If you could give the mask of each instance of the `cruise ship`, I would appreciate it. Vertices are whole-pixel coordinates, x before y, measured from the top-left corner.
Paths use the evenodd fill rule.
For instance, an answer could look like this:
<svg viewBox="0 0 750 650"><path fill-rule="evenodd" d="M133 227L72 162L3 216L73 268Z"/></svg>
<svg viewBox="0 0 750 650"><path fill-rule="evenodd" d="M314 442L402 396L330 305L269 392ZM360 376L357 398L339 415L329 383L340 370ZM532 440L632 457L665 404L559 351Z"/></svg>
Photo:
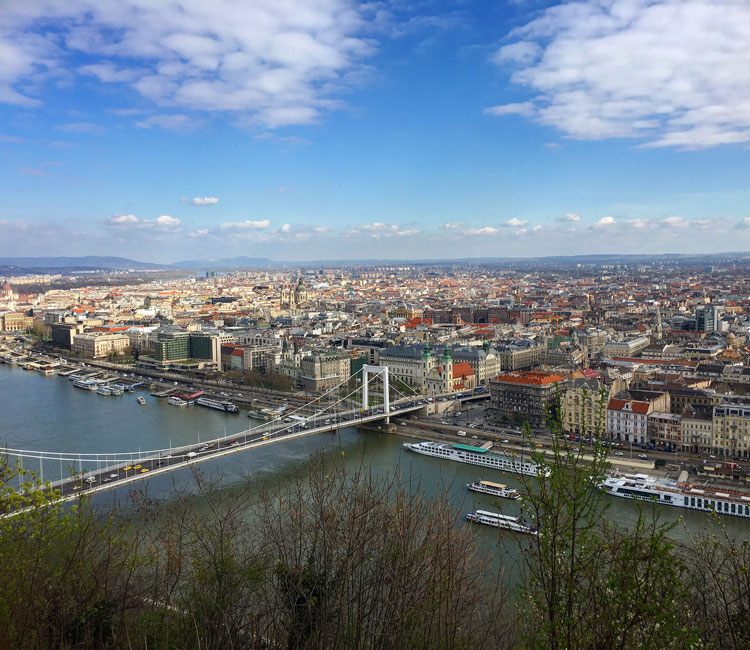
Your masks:
<svg viewBox="0 0 750 650"><path fill-rule="evenodd" d="M229 413L239 414L240 410L236 405L231 402L218 400L205 397L200 397L195 400L195 404L201 406L223 411Z"/></svg>
<svg viewBox="0 0 750 650"><path fill-rule="evenodd" d="M536 527L527 524L519 518L488 511L478 510L475 512L471 512L466 515L467 520L475 523L479 523L524 534L537 535L538 531Z"/></svg>
<svg viewBox="0 0 750 650"><path fill-rule="evenodd" d="M598 485L610 495L625 498L649 501L659 504L732 516L750 518L750 493L727 489L682 483L669 479L663 479L644 474L609 474Z"/></svg>
<svg viewBox="0 0 750 650"><path fill-rule="evenodd" d="M508 472L533 476L538 476L542 472L548 477L550 469L546 468L540 470L536 463L524 461L520 459L514 459L508 456L491 453L486 449L462 444L451 444L426 441L417 443L403 443L404 448L417 453L449 460L487 467Z"/></svg>
<svg viewBox="0 0 750 650"><path fill-rule="evenodd" d="M516 489L510 488L507 485L484 480L480 480L466 485L469 490L472 491L502 498L516 499L520 498L520 494Z"/></svg>

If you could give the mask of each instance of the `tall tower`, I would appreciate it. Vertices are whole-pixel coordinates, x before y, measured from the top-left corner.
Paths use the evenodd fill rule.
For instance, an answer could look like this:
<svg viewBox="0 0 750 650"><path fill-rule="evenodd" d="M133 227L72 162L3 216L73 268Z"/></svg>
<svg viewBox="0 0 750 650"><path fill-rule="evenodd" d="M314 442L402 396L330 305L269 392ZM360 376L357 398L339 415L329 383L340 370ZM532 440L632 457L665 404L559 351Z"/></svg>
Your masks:
<svg viewBox="0 0 750 650"><path fill-rule="evenodd" d="M656 336L657 340L661 340L663 335L663 328L660 307L657 303L656 312Z"/></svg>

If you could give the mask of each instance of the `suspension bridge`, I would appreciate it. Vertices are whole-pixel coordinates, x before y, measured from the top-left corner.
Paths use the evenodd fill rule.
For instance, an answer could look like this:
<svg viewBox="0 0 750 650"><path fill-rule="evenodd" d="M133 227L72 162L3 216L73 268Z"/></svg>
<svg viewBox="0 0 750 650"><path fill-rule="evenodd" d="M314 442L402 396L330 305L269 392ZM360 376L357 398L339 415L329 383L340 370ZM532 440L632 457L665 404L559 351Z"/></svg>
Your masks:
<svg viewBox="0 0 750 650"><path fill-rule="evenodd" d="M184 446L159 449L118 452L96 452L76 453L6 448L3 452L7 457L19 459L22 466L35 472L38 461L38 477L44 482L44 467L59 466L59 479L50 482L52 488L58 491L60 501L72 500L83 494L97 493L211 460L288 440L325 432L332 432L343 426L354 426L381 421L389 422L392 416L403 416L424 409L430 402L429 398L402 384L406 394L391 384L387 366L364 366L347 380L340 383L305 405L283 414L283 420L276 420L251 427L243 431ZM309 412L310 404L321 403L329 396L336 400L309 415L301 415L302 408ZM359 377L361 384L341 397L350 381Z"/></svg>

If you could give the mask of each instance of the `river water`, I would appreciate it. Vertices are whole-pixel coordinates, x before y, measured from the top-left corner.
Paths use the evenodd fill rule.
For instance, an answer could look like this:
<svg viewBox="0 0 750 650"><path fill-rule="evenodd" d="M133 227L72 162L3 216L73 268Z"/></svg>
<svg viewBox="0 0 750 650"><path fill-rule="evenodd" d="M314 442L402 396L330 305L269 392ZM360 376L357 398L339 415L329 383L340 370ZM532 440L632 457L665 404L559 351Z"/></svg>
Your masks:
<svg viewBox="0 0 750 650"><path fill-rule="evenodd" d="M67 378L42 374L0 364L0 447L59 452L116 454L120 452L168 448L241 431L257 423L244 413L233 415L194 406L176 407L143 391L108 397L75 388ZM429 495L447 490L457 510L464 513L476 508L497 510L498 499L466 491L465 484L478 479L495 480L519 488L519 482L513 475L410 453L401 446L406 439L396 435L361 431L347 426L335 434L317 434L235 454L199 465L201 471L209 477L220 477L227 489L249 478L272 481L278 488L290 484L305 470L311 457L321 453L330 458L342 457L349 468L370 467L376 475L392 476L394 472L411 481L419 481ZM660 507L660 515L665 523L683 519L672 534L679 539L685 539L711 526L710 515L677 508ZM191 490L196 486L190 469L181 469L168 474L147 479L150 496L168 498L176 488ZM607 517L627 526L636 520L636 505L631 501L608 497L610 504ZM722 516L721 521L731 536L747 537L750 532L750 520ZM35 460L26 468L44 472L44 478L53 481L70 471L55 461L48 461L40 468ZM484 545L497 540L497 530L477 526ZM516 516L521 511L518 501L502 500L502 511ZM128 487L113 490L115 498L125 499ZM147 404L143 407L136 402L136 395L146 396Z"/></svg>

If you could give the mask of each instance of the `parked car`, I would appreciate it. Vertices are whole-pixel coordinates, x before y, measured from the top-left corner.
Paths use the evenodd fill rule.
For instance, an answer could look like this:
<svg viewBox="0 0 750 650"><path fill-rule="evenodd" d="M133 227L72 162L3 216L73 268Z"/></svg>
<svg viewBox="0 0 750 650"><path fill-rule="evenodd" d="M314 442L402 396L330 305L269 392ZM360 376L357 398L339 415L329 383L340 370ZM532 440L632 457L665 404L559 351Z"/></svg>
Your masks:
<svg viewBox="0 0 750 650"><path fill-rule="evenodd" d="M645 460L648 460L648 456L644 454L638 454L638 458Z"/></svg>
<svg viewBox="0 0 750 650"><path fill-rule="evenodd" d="M467 436L466 431L460 430L457 433L458 436Z"/></svg>

